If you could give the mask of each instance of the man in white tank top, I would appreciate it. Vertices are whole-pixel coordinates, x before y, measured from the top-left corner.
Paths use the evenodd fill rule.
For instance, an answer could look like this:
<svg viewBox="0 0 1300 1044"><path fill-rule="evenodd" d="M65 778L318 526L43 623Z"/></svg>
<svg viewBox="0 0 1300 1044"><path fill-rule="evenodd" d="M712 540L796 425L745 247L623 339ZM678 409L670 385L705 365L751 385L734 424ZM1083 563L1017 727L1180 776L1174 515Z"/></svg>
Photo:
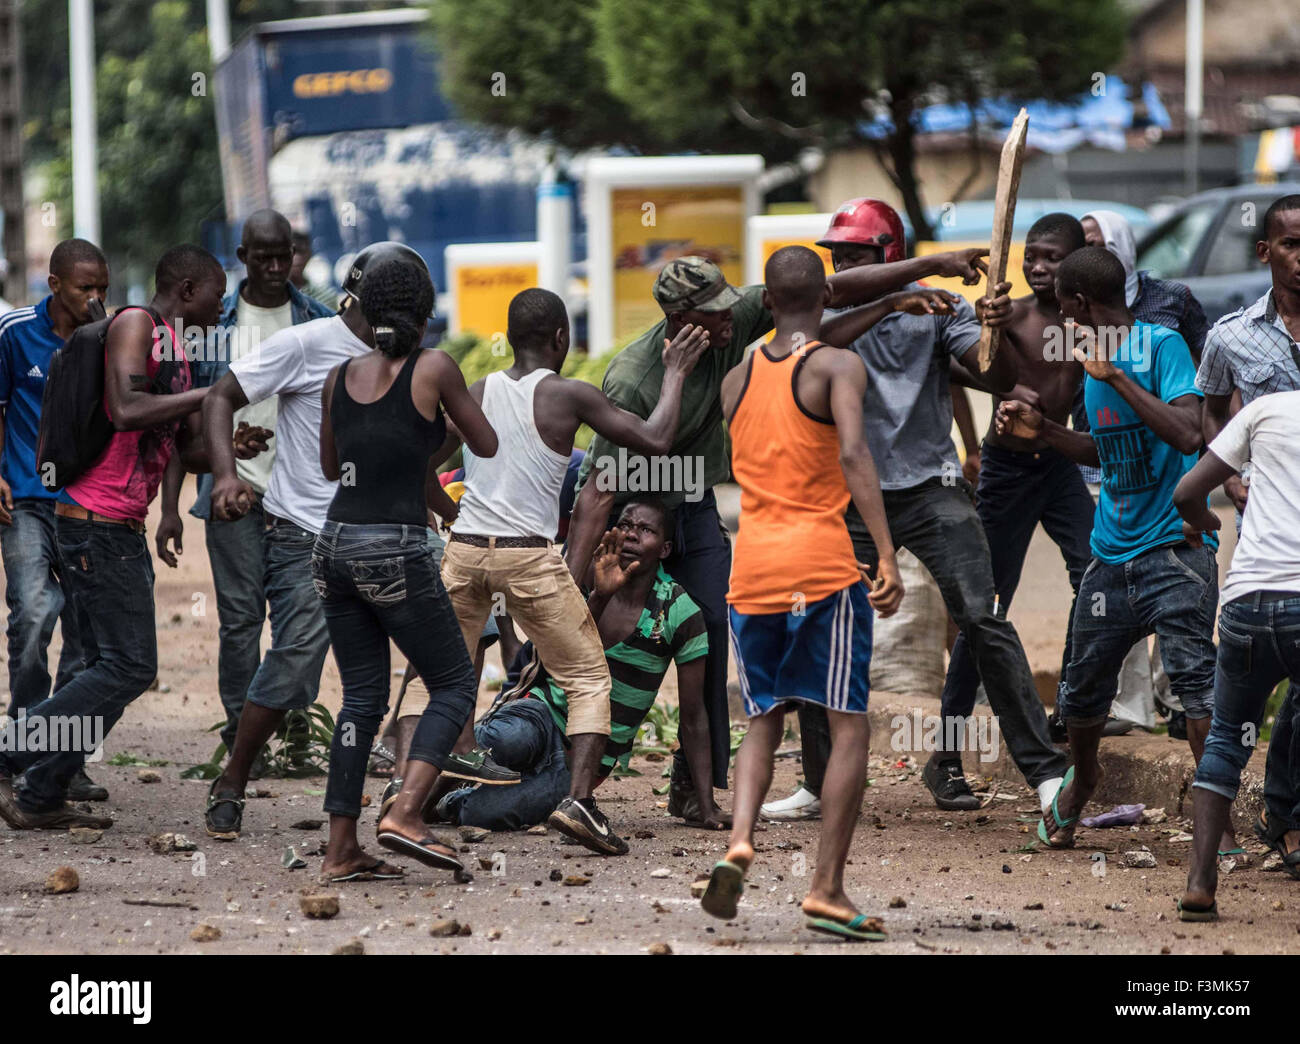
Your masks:
<svg viewBox="0 0 1300 1044"><path fill-rule="evenodd" d="M612 830L591 795L610 729L610 677L597 627L553 540L558 524L560 493L576 431L584 423L616 443L650 454L666 452L676 434L684 382L709 342L705 331L689 326L663 347L665 378L658 406L647 420L613 406L598 387L557 375L569 350L569 322L563 301L550 291L534 288L518 293L509 306L507 335L514 353L514 366L475 383L470 390L498 434L497 456L483 460L465 452L465 492L443 559L442 576L468 647L472 649L491 610L502 605L531 641L550 676L566 695L571 791L551 815L548 824L598 854L626 854L627 844Z"/></svg>

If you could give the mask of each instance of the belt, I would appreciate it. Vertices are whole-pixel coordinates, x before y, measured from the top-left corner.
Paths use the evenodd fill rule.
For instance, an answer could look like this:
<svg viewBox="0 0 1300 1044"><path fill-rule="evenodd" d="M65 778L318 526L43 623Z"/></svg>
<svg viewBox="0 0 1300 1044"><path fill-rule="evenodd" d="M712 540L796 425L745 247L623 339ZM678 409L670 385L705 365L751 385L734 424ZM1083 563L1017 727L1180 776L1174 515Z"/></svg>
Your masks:
<svg viewBox="0 0 1300 1044"><path fill-rule="evenodd" d="M78 505L59 502L55 506L55 515L59 516L93 522L125 526L139 534L144 534L146 530L145 523L139 520L114 518L102 515L84 508Z"/></svg>
<svg viewBox="0 0 1300 1044"><path fill-rule="evenodd" d="M552 546L554 541L541 537L492 537L462 534L457 533L453 530L450 536L451 542L458 542L481 548L543 548Z"/></svg>

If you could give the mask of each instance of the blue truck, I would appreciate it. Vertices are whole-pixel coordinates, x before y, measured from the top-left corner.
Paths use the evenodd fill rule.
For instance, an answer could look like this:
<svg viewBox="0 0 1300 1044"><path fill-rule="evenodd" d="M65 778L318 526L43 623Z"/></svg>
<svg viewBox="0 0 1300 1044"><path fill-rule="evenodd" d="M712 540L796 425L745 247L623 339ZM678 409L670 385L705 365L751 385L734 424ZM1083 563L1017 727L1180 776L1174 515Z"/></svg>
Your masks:
<svg viewBox="0 0 1300 1044"><path fill-rule="evenodd" d="M261 207L273 206L310 235L315 254L328 260L337 286L353 252L372 241L394 239L408 243L427 260L439 291L447 289L442 250L450 243L531 241L536 238L536 192L551 155L550 146L524 135L497 131L458 119L441 93L431 34L424 11L401 10L262 23L245 34L215 69L214 86L227 224L209 230L208 245L233 264L234 238L244 218ZM575 207L574 258L586 255L580 215Z"/></svg>

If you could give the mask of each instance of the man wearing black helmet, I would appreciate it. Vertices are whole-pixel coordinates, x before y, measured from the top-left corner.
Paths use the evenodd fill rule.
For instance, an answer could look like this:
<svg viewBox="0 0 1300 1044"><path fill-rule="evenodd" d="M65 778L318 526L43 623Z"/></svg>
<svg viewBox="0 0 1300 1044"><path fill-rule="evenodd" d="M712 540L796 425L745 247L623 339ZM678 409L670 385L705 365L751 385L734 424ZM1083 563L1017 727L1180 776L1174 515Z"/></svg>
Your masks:
<svg viewBox="0 0 1300 1044"><path fill-rule="evenodd" d="M366 248L356 257L344 286L346 301L341 313L286 328L260 344L256 351L238 358L211 388L203 415L204 439L211 448L212 514L219 519L241 519L259 503L255 489L238 474L234 454L225 452L237 409L278 396L277 457L261 502L265 547L263 569L273 640L248 686L229 760L209 791L204 824L210 837L236 840L242 827L243 795L254 760L290 710L307 708L316 698L329 638L310 570L312 548L338 484L325 478L320 465L321 390L333 366L373 348L371 331L355 302L361 279L368 264L397 257L428 271L418 253L399 243L379 243Z"/></svg>
<svg viewBox="0 0 1300 1044"><path fill-rule="evenodd" d="M267 610L267 594L264 584L264 526L261 503L274 465L275 443L256 458L236 461L236 474L253 489L250 510L238 519L215 518L211 511L212 475L199 475L192 516L203 519L219 619L218 688L227 721L220 734L228 750L232 748L242 706L261 659L261 641ZM222 302L222 315L195 369L195 387L216 385L236 359L257 351L261 343L286 328L328 316L332 310L301 293L290 280L293 252L290 222L278 212L266 208L251 214L244 223L237 255L246 268L246 276ZM156 535L159 557L174 568L181 545L182 526L177 507L183 472L176 466L167 473L162 490L162 515ZM247 405L234 412L233 423L273 431L277 421L277 399L272 396L261 402Z"/></svg>

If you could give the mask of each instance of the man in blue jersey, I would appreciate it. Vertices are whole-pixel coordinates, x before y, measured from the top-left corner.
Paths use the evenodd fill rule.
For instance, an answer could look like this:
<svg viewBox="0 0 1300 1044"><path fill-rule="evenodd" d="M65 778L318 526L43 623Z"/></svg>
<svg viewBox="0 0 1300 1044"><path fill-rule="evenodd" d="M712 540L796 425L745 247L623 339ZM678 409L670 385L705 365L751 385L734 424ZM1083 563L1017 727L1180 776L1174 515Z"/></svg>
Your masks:
<svg viewBox="0 0 1300 1044"><path fill-rule="evenodd" d="M1217 539L1186 529L1172 499L1177 483L1194 467L1202 442L1202 403L1190 350L1178 332L1135 319L1125 299L1125 272L1120 260L1102 247L1086 247L1069 254L1056 273L1056 297L1069 334L1074 337L1073 354L1086 371L1084 395L1091 432L1077 432L1055 422L1022 401L1008 399L999 405L996 421L999 434L1038 439L1077 462L1102 468L1102 485L1091 537L1092 559L1080 582L1072 627L1072 651L1057 709L1068 730L1074 763L1037 829L1039 841L1051 848L1072 847L1078 818L1102 777L1097 752L1122 664L1131 646L1153 633L1158 637L1172 690L1186 710L1189 743L1199 763L1210 727L1215 677L1213 630L1218 598ZM1218 844L1225 851L1236 847L1229 828Z"/></svg>
<svg viewBox="0 0 1300 1044"><path fill-rule="evenodd" d="M46 699L52 688L46 655L56 620L62 621L62 646L54 689L68 682L83 666L75 614L60 585L54 507L58 492L43 483L37 467L36 452L42 401L51 358L76 327L102 317L110 275L105 257L94 244L76 237L59 243L51 253L48 283L51 293L34 306L14 310L0 317L0 548L3 554L8 609L9 715L17 716ZM107 800L107 789L93 783L81 769L72 779L67 797L72 800Z"/></svg>

